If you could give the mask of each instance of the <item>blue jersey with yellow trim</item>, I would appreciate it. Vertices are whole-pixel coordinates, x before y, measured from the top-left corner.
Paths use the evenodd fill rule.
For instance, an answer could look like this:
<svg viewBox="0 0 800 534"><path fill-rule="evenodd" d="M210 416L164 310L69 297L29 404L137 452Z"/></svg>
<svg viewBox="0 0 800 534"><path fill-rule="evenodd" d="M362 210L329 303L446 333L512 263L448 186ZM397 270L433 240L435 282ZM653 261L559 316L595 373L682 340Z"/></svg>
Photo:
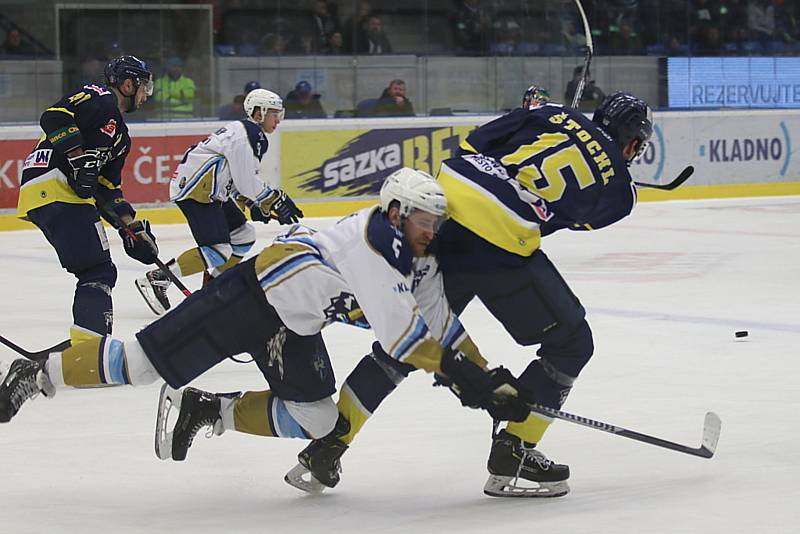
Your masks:
<svg viewBox="0 0 800 534"><path fill-rule="evenodd" d="M621 152L612 139L581 113L557 104L547 104L533 110L517 109L471 132L459 147L459 156L444 161L437 177L445 191L451 218L443 226L439 235L439 257L443 269L477 269L495 265L513 266L523 261L539 247L541 237L563 228L589 230L605 227L629 215L636 201L635 188Z"/></svg>
<svg viewBox="0 0 800 534"><path fill-rule="evenodd" d="M134 214L134 211L121 195L122 168L132 145L127 126L117 105L117 97L108 86L97 84L88 84L66 95L43 113L39 121L44 134L24 163L18 205L18 216L25 217L28 211L53 202L80 203L93 203L92 199L80 199L69 186L73 171L66 154L77 148L99 150L104 163L100 171L99 185L94 201L119 214Z"/></svg>

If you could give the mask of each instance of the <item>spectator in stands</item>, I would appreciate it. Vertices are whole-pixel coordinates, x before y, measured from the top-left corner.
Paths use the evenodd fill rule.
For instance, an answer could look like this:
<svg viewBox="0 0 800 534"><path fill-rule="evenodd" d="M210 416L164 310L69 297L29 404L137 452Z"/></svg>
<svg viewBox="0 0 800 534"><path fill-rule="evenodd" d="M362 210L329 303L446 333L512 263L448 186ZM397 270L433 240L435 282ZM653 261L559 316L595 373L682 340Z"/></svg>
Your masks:
<svg viewBox="0 0 800 534"><path fill-rule="evenodd" d="M377 15L371 15L368 20L367 29L367 49L363 51L359 51L359 53L367 53L371 55L392 54L392 48L388 36L383 29L383 23L381 18Z"/></svg>
<svg viewBox="0 0 800 534"><path fill-rule="evenodd" d="M263 55L278 56L287 54L289 41L281 32L274 32L265 34L261 41L260 50Z"/></svg>
<svg viewBox="0 0 800 534"><path fill-rule="evenodd" d="M321 104L320 95L313 92L310 83L306 81L299 81L294 88L286 97L284 101L285 113L286 118L326 118L327 116Z"/></svg>
<svg viewBox="0 0 800 534"><path fill-rule="evenodd" d="M80 83L93 82L102 82L103 80L105 66L108 62L108 60L102 57L88 57L81 62Z"/></svg>
<svg viewBox="0 0 800 534"><path fill-rule="evenodd" d="M451 18L456 51L460 55L485 55L487 48L488 32L490 28L490 18L487 13L479 4L479 0L461 0Z"/></svg>
<svg viewBox="0 0 800 534"><path fill-rule="evenodd" d="M12 56L31 56L35 55L35 50L33 46L23 38L21 31L17 27L13 27L7 31L5 42L0 47L0 54Z"/></svg>
<svg viewBox="0 0 800 534"><path fill-rule="evenodd" d="M328 55L341 55L345 54L344 43L343 37L341 32L335 31L328 36Z"/></svg>
<svg viewBox="0 0 800 534"><path fill-rule="evenodd" d="M602 102L605 97L604 92L597 87L589 71L578 109L582 111L592 111ZM573 72L573 79L568 82L565 93L564 104L570 106L574 97L578 83L582 76L583 70L583 66L577 66Z"/></svg>
<svg viewBox="0 0 800 534"><path fill-rule="evenodd" d="M327 36L334 31L338 30L338 23L335 18L331 14L329 5L327 0L314 0L310 16L311 44L313 53L326 53L327 49Z"/></svg>
<svg viewBox="0 0 800 534"><path fill-rule="evenodd" d="M357 11L351 18L347 20L343 27L342 37L343 37L345 51L358 54L357 50L364 50L368 48L367 41L367 27L372 10L370 2L363 0L358 2Z"/></svg>
<svg viewBox="0 0 800 534"><path fill-rule="evenodd" d="M242 94L237 95L234 97L232 102L221 107L218 112L218 116L220 120L230 121L234 120L245 119L246 115L243 106L244 99L250 91L261 88L259 81L250 81L245 84Z"/></svg>
<svg viewBox="0 0 800 534"><path fill-rule="evenodd" d="M619 30L611 35L609 45L611 53L617 55L635 55L642 54L643 50L643 45L640 36L635 32L631 22L623 19L620 23Z"/></svg>
<svg viewBox="0 0 800 534"><path fill-rule="evenodd" d="M786 43L792 43L796 41L800 38L800 29L798 23L797 13L799 6L795 3L790 2L788 3L783 0L774 0L774 18L776 22L775 34L775 38Z"/></svg>
<svg viewBox="0 0 800 534"><path fill-rule="evenodd" d="M158 78L154 85L154 93L155 101L159 105L161 118L170 119L182 119L194 117L194 103L196 91L195 82L183 73L184 61L178 57L172 57L167 60L167 74Z"/></svg>
<svg viewBox="0 0 800 534"><path fill-rule="evenodd" d="M586 45L586 37L582 27L579 29L578 24L571 17L562 21L562 40L564 44L566 53L574 55L580 52Z"/></svg>
<svg viewBox="0 0 800 534"><path fill-rule="evenodd" d="M718 56L723 55L724 51L719 27L710 25L704 28L703 29L698 37L698 44L697 53L705 56Z"/></svg>
<svg viewBox="0 0 800 534"><path fill-rule="evenodd" d="M774 6L770 0L751 0L748 5L747 14L747 24L752 38L757 41L768 42L774 40L775 28L775 17Z"/></svg>
<svg viewBox="0 0 800 534"><path fill-rule="evenodd" d="M406 85L404 81L400 79L395 79L390 82L388 87L384 90L374 106L374 116L414 116L414 112L413 107L410 101L406 96Z"/></svg>

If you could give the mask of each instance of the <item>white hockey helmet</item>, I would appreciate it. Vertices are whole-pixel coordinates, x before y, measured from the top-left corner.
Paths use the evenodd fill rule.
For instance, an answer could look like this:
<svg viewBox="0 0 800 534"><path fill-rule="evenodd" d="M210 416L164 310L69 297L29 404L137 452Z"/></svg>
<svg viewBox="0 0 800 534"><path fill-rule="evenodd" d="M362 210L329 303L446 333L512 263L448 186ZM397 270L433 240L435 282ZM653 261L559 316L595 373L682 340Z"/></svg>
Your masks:
<svg viewBox="0 0 800 534"><path fill-rule="evenodd" d="M425 172L403 167L389 175L385 180L380 191L381 210L387 214L392 201L398 201L401 218L407 218L415 208L442 217L446 217L447 211L447 202L442 187L431 175Z"/></svg>
<svg viewBox="0 0 800 534"><path fill-rule="evenodd" d="M252 120L253 114L257 109L261 109L263 114L268 110L274 110L279 111L281 120L284 118L284 109L283 102L280 96L274 92L264 89L254 89L248 93L244 100L243 105L247 117Z"/></svg>

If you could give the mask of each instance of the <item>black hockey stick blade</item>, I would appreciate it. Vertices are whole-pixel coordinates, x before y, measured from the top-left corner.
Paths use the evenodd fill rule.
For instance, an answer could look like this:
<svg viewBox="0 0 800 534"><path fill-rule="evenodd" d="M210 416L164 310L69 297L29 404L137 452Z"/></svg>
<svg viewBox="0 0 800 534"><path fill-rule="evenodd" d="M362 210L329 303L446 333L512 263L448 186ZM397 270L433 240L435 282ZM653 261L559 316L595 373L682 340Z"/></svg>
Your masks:
<svg viewBox="0 0 800 534"><path fill-rule="evenodd" d="M694 167L690 165L685 168L674 180L666 184L653 184L641 182L634 182L637 186L668 191L674 190L688 180L694 172Z"/></svg>
<svg viewBox="0 0 800 534"><path fill-rule="evenodd" d="M49 348L34 352L26 350L7 339L1 336L0 337L0 342L13 350L27 359L39 362L45 360L51 353L64 351L71 346L71 341L68 339L61 342Z"/></svg>
<svg viewBox="0 0 800 534"><path fill-rule="evenodd" d="M584 426L649 444L687 454L704 458L711 458L715 453L721 430L721 420L715 413L709 412L705 415L701 446L696 448L688 446L602 422L536 404L528 404L531 410L538 413Z"/></svg>

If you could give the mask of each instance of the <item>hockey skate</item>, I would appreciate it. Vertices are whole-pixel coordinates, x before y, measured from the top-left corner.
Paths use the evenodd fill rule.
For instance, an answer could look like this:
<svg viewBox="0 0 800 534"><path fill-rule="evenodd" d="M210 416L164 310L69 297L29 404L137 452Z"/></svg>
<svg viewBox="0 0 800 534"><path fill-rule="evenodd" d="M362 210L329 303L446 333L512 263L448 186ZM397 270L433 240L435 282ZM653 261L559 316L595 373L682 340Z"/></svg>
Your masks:
<svg viewBox="0 0 800 534"><path fill-rule="evenodd" d="M350 431L350 425L348 420L340 414L335 427L327 436L314 440L298 454L298 464L287 473L284 478L285 482L303 491L314 494L319 494L327 487L332 488L336 486L340 480L341 465L340 459L349 446L339 439Z"/></svg>
<svg viewBox="0 0 800 534"><path fill-rule="evenodd" d="M43 364L24 359L17 359L10 363L4 361L0 363L0 423L7 423L14 417L21 407L27 400L35 398L39 393L43 393L46 397L53 397L55 393L55 388L43 370Z"/></svg>
<svg viewBox="0 0 800 534"><path fill-rule="evenodd" d="M171 282L165 273L160 268L146 273L144 277L135 280L135 285L145 301L153 312L157 315L161 315L170 309L171 305L168 298L167 289L170 286Z"/></svg>
<svg viewBox="0 0 800 534"><path fill-rule="evenodd" d="M190 387L180 390L173 389L167 384L163 384L160 393L155 434L155 453L161 460L172 459L179 462L185 460L189 448L192 444L194 438L202 427L211 427L207 437L214 435L221 435L224 431L220 414L220 401L217 395ZM171 431L168 429L170 414L177 411L177 419Z"/></svg>
<svg viewBox="0 0 800 534"><path fill-rule="evenodd" d="M534 448L534 446L509 433L502 429L494 438L488 462L489 477L484 487L484 494L499 497L556 497L566 495L569 491L568 483L569 469L568 465L557 464L548 459L544 454Z"/></svg>

